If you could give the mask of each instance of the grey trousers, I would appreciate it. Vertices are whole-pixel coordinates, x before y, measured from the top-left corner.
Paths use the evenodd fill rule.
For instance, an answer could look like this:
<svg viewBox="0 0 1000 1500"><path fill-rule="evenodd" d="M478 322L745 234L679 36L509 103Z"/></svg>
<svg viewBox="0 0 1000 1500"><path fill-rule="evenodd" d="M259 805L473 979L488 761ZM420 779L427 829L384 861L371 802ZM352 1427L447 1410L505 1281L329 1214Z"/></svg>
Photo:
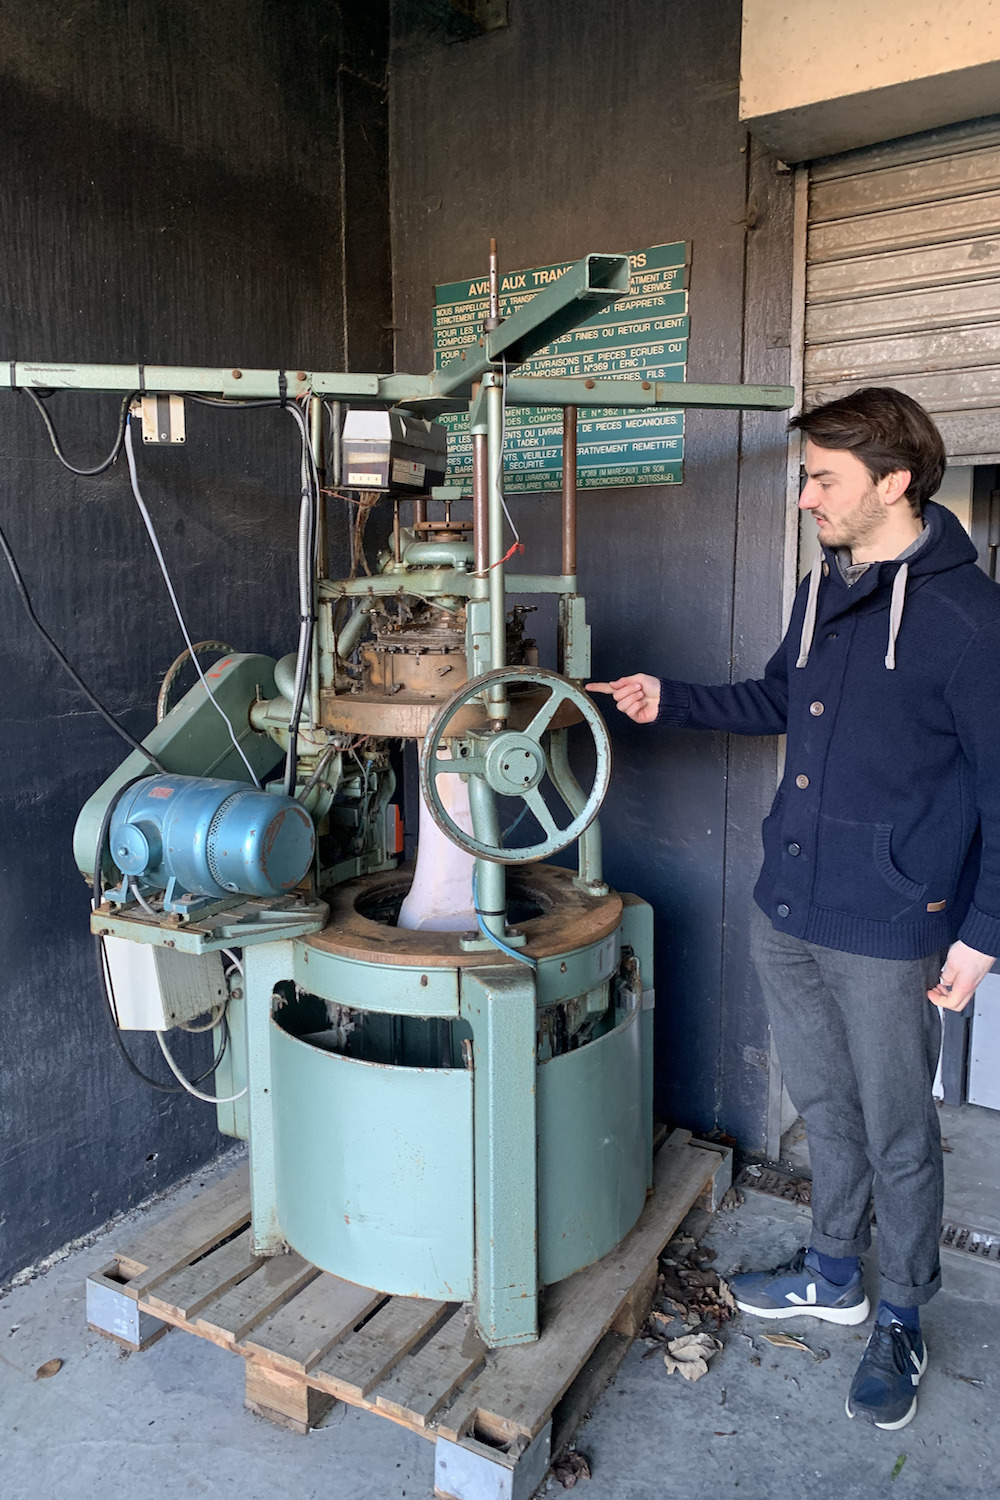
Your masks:
<svg viewBox="0 0 1000 1500"><path fill-rule="evenodd" d="M870 1246L870 1198L875 1197L881 1298L901 1307L927 1302L940 1287L939 1244L943 1206L943 1176L939 1119L931 1092L942 1034L939 1011L927 1000L927 991L939 978L943 953L918 960L875 959L836 951L778 932L754 903L751 921L751 951L763 991L786 1087L807 1128L812 1172L813 1246L828 1256L857 1256Z"/></svg>

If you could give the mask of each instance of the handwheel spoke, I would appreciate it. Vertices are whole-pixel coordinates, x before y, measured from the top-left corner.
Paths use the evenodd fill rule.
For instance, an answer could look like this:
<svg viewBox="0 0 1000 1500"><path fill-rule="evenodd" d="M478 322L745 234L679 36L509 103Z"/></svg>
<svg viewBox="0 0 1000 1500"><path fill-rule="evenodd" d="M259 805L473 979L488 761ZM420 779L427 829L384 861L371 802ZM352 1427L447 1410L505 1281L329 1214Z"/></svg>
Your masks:
<svg viewBox="0 0 1000 1500"><path fill-rule="evenodd" d="M523 732L536 741L540 740L541 736L549 726L559 707L567 696L561 685L554 685L548 699L536 713Z"/></svg>
<svg viewBox="0 0 1000 1500"><path fill-rule="evenodd" d="M437 755L433 758L432 767L432 774L435 778L439 774L472 774L481 775L485 774L485 760L481 757L470 756L460 758L444 757Z"/></svg>
<svg viewBox="0 0 1000 1500"><path fill-rule="evenodd" d="M537 786L522 794L525 801L545 833L549 838L558 839L564 833L556 824L553 817Z"/></svg>

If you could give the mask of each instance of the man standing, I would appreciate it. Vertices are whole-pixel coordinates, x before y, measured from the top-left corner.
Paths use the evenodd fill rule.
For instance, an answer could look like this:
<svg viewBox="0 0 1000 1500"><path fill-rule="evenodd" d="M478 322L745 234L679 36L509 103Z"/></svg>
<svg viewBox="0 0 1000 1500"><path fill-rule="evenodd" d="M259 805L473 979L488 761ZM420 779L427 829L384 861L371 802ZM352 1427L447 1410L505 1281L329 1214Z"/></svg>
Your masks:
<svg viewBox="0 0 1000 1500"><path fill-rule="evenodd" d="M799 416L789 425L805 434L805 482L799 505L815 517L822 551L795 599L789 630L760 680L709 688L637 673L589 688L612 693L619 709L637 722L762 735L787 734L786 771L763 829L764 863L755 891L751 944L788 1092L807 1126L813 1172L811 1245L774 1270L737 1276L732 1288L741 1309L769 1319L805 1314L843 1324L861 1323L870 1313L858 1258L870 1245L870 1199L877 1213L880 1292L875 1325L847 1399L847 1412L891 1431L912 1420L927 1359L918 1310L938 1289L942 1188L940 1129L931 1091L940 1042L939 1006L962 1010L1000 951L1000 590L976 566L976 550L951 512L928 502L940 485L946 461L938 429L917 402L892 388L868 388Z"/></svg>

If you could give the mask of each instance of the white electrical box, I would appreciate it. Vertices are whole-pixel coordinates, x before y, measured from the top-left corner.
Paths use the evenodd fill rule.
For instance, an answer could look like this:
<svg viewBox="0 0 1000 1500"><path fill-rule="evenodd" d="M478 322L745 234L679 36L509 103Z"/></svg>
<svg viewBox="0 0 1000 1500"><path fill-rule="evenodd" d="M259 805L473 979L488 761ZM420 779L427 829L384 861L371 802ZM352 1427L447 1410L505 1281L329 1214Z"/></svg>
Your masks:
<svg viewBox="0 0 1000 1500"><path fill-rule="evenodd" d="M228 995L221 954L217 952L199 955L184 954L160 946L109 936L104 941L111 995L119 1028L123 1030L163 1031L205 1014L225 1002Z"/></svg>
<svg viewBox="0 0 1000 1500"><path fill-rule="evenodd" d="M975 1012L972 1020L968 1083L968 1099L970 1103L1000 1110L1000 974L990 972L980 983L975 994Z"/></svg>

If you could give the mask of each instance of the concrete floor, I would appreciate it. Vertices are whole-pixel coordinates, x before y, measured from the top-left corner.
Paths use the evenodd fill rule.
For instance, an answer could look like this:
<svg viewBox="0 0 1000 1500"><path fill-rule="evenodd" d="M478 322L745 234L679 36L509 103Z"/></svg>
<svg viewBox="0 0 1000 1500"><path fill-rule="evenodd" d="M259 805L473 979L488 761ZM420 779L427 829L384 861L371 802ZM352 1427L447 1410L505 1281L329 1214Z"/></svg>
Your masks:
<svg viewBox="0 0 1000 1500"><path fill-rule="evenodd" d="M725 1347L697 1385L667 1374L658 1352L637 1343L579 1435L578 1445L591 1461L594 1476L577 1487L582 1500L876 1500L968 1500L997 1495L1000 1437L994 1418L1000 1387L1000 1270L952 1254L945 1257L946 1288L925 1312L930 1362L915 1423L899 1434L882 1433L847 1420L842 1404L867 1333L799 1318L786 1325L828 1358L770 1346L759 1333L775 1329L741 1317L723 1330ZM432 1445L370 1414L339 1405L309 1438L297 1437L251 1416L243 1407L243 1360L199 1339L172 1331L142 1354L127 1355L84 1326L84 1277L128 1236L120 1228L0 1299L0 1494L4 1500L142 1500L210 1495L220 1500L428 1500L432 1484ZM772 1263L792 1252L808 1235L808 1213L793 1205L749 1194L741 1208L710 1220L705 1239L717 1249L720 1273ZM149 1223L192 1195L211 1174L205 1174L144 1213ZM65 1361L57 1376L36 1381L35 1370L52 1357Z"/></svg>

